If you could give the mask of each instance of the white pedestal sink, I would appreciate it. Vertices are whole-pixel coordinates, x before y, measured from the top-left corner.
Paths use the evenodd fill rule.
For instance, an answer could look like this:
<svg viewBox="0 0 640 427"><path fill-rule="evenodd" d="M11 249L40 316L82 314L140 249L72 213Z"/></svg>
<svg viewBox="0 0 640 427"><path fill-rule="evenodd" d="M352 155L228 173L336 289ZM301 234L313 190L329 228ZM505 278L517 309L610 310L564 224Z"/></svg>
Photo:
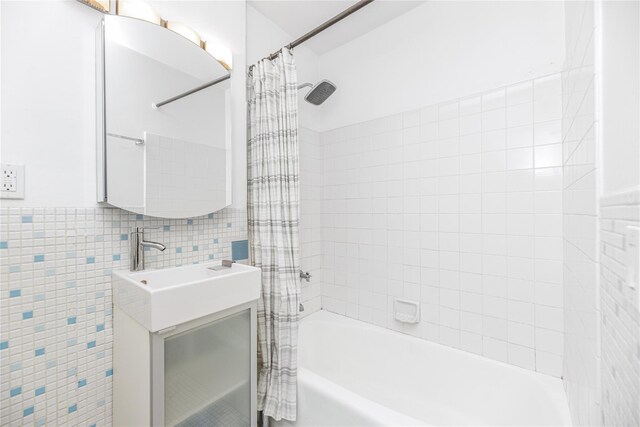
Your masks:
<svg viewBox="0 0 640 427"><path fill-rule="evenodd" d="M235 263L231 267L225 268L218 262L192 265L158 270L148 270L136 272L120 271L113 274L114 304L152 333L258 299L260 290L260 269L251 266Z"/></svg>
<svg viewBox="0 0 640 427"><path fill-rule="evenodd" d="M261 282L260 270L254 267L235 263L230 267L223 267L218 263L206 263L168 269L113 273L114 319L113 425L155 426L220 425L225 422L238 427L256 426L256 311Z"/></svg>

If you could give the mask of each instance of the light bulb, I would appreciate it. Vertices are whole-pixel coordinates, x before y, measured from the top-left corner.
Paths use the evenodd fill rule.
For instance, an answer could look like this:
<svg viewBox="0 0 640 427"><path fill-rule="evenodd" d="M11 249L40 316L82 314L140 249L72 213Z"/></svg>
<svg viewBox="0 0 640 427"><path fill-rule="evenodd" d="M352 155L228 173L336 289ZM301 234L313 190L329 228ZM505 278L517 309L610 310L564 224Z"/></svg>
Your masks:
<svg viewBox="0 0 640 427"><path fill-rule="evenodd" d="M201 44L201 40L198 34L192 29L188 26L179 22L167 21L166 28L179 34L196 44L200 46Z"/></svg>
<svg viewBox="0 0 640 427"><path fill-rule="evenodd" d="M214 57L225 66L228 70L232 70L233 60L233 56L231 51L223 45L215 40L207 40L205 43L205 50Z"/></svg>
<svg viewBox="0 0 640 427"><path fill-rule="evenodd" d="M156 13L150 5L138 0L118 0L117 7L117 13L118 15L131 17L143 20L160 25L162 21L161 17Z"/></svg>

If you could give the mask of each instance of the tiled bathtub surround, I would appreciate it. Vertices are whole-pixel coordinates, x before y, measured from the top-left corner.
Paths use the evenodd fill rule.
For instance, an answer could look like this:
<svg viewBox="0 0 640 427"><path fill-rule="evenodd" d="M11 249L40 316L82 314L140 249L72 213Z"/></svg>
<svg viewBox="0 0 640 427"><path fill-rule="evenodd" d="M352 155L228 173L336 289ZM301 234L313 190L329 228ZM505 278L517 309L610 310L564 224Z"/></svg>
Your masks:
<svg viewBox="0 0 640 427"><path fill-rule="evenodd" d="M309 282L301 280L301 300L306 310L300 314L305 316L319 310L321 306L321 290L322 274L321 265L322 243L321 213L322 193L322 170L320 136L318 133L302 126L299 130L300 160L300 260L302 270L311 274L312 276Z"/></svg>
<svg viewBox="0 0 640 427"><path fill-rule="evenodd" d="M517 365L557 376L561 374L563 348L562 291L562 221L561 76L553 75L457 100L322 133L324 175L322 308ZM422 302L422 319L418 325L403 325L391 319L394 296Z"/></svg>
<svg viewBox="0 0 640 427"><path fill-rule="evenodd" d="M566 57L563 75L563 154L564 282L565 354L563 376L573 422L579 425L597 425L600 421L599 361L600 353L598 291L597 203L598 197L597 189L598 175L596 156L596 136L594 63L595 41L594 2L565 2L566 38Z"/></svg>
<svg viewBox="0 0 640 427"><path fill-rule="evenodd" d="M640 426L640 324L639 289L630 288L627 275L627 268L631 260L627 249L628 239L626 235L628 227L640 228L640 188L636 190L602 198L600 203L601 209L600 234L601 238L600 251L601 268L600 273L602 326L601 330L602 342L602 425L614 426Z"/></svg>
<svg viewBox="0 0 640 427"><path fill-rule="evenodd" d="M179 220L167 220L146 217L111 208L75 208L13 209L1 208L0 213L1 309L0 351L2 386L0 390L0 425L50 425L111 426L111 376L115 374L112 368L112 305L110 275L113 270L128 269L129 231L134 226L161 227L147 232L147 238L166 244L167 250L161 253L152 249L146 252L147 268L167 267L231 257L231 241L246 239L246 210L226 209L208 216Z"/></svg>

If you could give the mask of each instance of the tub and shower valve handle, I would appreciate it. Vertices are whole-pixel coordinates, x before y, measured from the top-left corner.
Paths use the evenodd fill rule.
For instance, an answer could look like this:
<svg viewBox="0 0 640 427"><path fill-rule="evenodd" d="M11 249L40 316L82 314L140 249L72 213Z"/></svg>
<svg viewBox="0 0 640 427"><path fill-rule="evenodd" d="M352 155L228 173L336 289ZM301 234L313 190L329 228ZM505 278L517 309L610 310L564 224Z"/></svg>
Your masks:
<svg viewBox="0 0 640 427"><path fill-rule="evenodd" d="M304 272L301 270L300 269L299 274L300 278L305 280L308 282L309 282L312 276L311 275L309 272Z"/></svg>

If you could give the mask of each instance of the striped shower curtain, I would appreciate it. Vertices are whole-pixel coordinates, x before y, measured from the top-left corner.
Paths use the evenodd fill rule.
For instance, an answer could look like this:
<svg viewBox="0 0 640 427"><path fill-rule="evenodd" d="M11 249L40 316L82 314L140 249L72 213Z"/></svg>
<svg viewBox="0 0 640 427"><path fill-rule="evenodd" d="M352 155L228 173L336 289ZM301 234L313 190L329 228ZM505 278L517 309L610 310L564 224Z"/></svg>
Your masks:
<svg viewBox="0 0 640 427"><path fill-rule="evenodd" d="M248 224L252 263L262 269L262 293L258 305L258 346L259 354L258 395L258 409L277 420L283 419L296 420L297 382L297 347L299 291L299 163L296 67L292 52L285 47L274 60L264 59L250 67L248 78L248 114L249 118L247 159L248 163Z"/></svg>

